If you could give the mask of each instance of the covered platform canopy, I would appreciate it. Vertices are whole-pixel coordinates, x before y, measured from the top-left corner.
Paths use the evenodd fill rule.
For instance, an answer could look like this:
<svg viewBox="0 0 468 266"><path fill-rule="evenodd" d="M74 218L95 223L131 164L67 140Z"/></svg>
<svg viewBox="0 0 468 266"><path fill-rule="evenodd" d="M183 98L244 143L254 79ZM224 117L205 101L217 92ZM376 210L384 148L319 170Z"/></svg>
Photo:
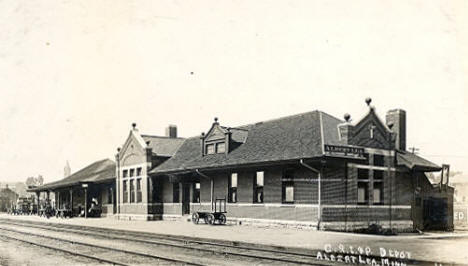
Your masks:
<svg viewBox="0 0 468 266"><path fill-rule="evenodd" d="M49 183L36 187L28 189L29 192L42 192L51 191L59 189L83 184L96 183L102 183L113 182L115 179L115 163L111 160L105 159L93 163L90 165L84 168L61 180Z"/></svg>
<svg viewBox="0 0 468 266"><path fill-rule="evenodd" d="M397 154L397 164L408 168L411 170L426 172L434 172L439 171L443 168L413 153L408 152L404 151L398 151Z"/></svg>
<svg viewBox="0 0 468 266"><path fill-rule="evenodd" d="M53 192L55 196L55 209L60 210L66 210L70 212L72 216L77 213L80 214L83 209L87 210L92 198L96 197L97 198L102 197L103 188L108 188L111 190L110 194L111 204L114 204L113 193L115 182L115 173L116 165L112 160L105 159L97 161L61 180L49 183L36 187L29 188L27 192L35 192L39 197L41 192L46 192L46 202L49 202L49 193ZM85 211L85 218L87 216L88 211Z"/></svg>

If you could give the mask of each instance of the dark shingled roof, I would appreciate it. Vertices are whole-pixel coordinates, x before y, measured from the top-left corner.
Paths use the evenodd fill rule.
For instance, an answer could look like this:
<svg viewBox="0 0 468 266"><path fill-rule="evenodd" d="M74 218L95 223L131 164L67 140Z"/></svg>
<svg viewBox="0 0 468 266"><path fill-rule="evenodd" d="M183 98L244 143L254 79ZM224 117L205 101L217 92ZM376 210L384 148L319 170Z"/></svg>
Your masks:
<svg viewBox="0 0 468 266"><path fill-rule="evenodd" d="M77 185L81 183L99 183L111 181L115 178L115 169L116 165L113 161L108 159L104 159L93 163L90 165L84 168L61 180L45 184L41 186L29 189L28 191L34 192L35 191L42 191Z"/></svg>
<svg viewBox="0 0 468 266"><path fill-rule="evenodd" d="M201 156L200 138L199 136L186 139L175 155L154 169L149 173L159 174L206 168L226 167L246 164L250 164L318 157L323 155L323 144L322 135L326 142L338 142L338 131L337 127L342 121L332 116L319 111L314 111L305 113L253 124L236 128L241 130L231 130L233 133L233 138L246 142L227 154L217 154Z"/></svg>
<svg viewBox="0 0 468 266"><path fill-rule="evenodd" d="M171 156L175 154L175 153L179 148L181 146L185 139L181 138L174 138L158 136L145 135L141 135L145 142L150 142L148 146L152 147L152 152L158 156L170 157Z"/></svg>
<svg viewBox="0 0 468 266"><path fill-rule="evenodd" d="M443 168L415 154L408 152L402 151L398 151L397 156L397 164L400 165L405 166L410 169L412 170L429 171L439 171Z"/></svg>

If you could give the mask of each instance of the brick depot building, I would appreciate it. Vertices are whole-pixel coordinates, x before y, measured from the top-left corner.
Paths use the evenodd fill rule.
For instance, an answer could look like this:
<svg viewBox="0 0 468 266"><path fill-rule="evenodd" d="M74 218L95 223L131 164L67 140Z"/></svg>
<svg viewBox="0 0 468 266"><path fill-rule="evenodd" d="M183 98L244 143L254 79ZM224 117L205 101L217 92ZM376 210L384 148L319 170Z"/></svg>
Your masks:
<svg viewBox="0 0 468 266"><path fill-rule="evenodd" d="M75 215L82 208L87 209L92 198L97 199L104 215L121 219L133 220L186 219L193 212L211 210L216 199L225 199L228 222L240 224L261 224L341 230L350 230L367 227L374 224L401 230L424 229L453 229L453 188L445 184L432 185L424 173L440 171L441 167L412 153L406 152L406 112L398 109L388 111L384 122L378 117L368 101L369 109L367 116L352 124L348 114L343 121L319 110L238 127L229 127L216 120L206 127L208 133L186 139L177 137L177 127L168 126L165 137L140 134L135 124L115 157L115 163L109 160L98 161L64 179L35 188L29 191L48 195L52 191L56 197L56 208L72 205Z"/></svg>
<svg viewBox="0 0 468 266"><path fill-rule="evenodd" d="M406 113L402 109L387 111L385 124L376 114L368 101L369 111L364 118L352 124L346 115L344 121L320 111L315 111L238 127L222 126L217 119L208 128L208 133L186 139L177 138L177 129L172 125L164 137L141 135L134 125L126 141L116 156L116 203L115 216L120 219L179 219L196 211L211 211L214 199L227 199L227 220L240 224L268 224L342 230L350 230L375 224L402 230L436 228L453 229L453 189L447 185L443 189L430 183L425 173L438 171L442 168L414 154L406 152Z"/></svg>

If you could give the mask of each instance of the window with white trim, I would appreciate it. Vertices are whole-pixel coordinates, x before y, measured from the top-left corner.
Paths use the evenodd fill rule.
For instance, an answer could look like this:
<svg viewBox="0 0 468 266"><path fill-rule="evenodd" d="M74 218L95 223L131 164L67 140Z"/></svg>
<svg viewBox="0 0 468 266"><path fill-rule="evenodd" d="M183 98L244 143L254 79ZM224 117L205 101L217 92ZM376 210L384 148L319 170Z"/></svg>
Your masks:
<svg viewBox="0 0 468 266"><path fill-rule="evenodd" d="M369 170L367 169L358 169L358 175L357 190L358 194L357 203L360 204L368 204L369 200L369 191L368 193L369 185Z"/></svg>
<svg viewBox="0 0 468 266"><path fill-rule="evenodd" d="M238 174L236 173L231 173L231 175L229 181L229 189L228 187L229 193L228 198L228 202L232 203L236 203L237 201L237 192Z"/></svg>
<svg viewBox="0 0 468 266"><path fill-rule="evenodd" d="M257 171L254 180L254 203L263 203L263 199L264 195L263 193L264 181L264 171Z"/></svg>
<svg viewBox="0 0 468 266"><path fill-rule="evenodd" d="M206 154L215 154L215 146L212 142L212 144L207 144L206 147Z"/></svg>

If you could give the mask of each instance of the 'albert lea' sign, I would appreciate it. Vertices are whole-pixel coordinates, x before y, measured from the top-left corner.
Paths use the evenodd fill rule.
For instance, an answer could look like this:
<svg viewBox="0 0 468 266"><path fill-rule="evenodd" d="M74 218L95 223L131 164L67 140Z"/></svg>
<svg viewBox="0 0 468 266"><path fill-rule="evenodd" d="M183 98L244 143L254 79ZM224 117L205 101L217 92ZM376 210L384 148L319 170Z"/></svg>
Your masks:
<svg viewBox="0 0 468 266"><path fill-rule="evenodd" d="M331 145L325 144L324 147L324 151L329 155L342 156L361 157L362 157L364 153L364 149L363 148L351 147L347 146Z"/></svg>

